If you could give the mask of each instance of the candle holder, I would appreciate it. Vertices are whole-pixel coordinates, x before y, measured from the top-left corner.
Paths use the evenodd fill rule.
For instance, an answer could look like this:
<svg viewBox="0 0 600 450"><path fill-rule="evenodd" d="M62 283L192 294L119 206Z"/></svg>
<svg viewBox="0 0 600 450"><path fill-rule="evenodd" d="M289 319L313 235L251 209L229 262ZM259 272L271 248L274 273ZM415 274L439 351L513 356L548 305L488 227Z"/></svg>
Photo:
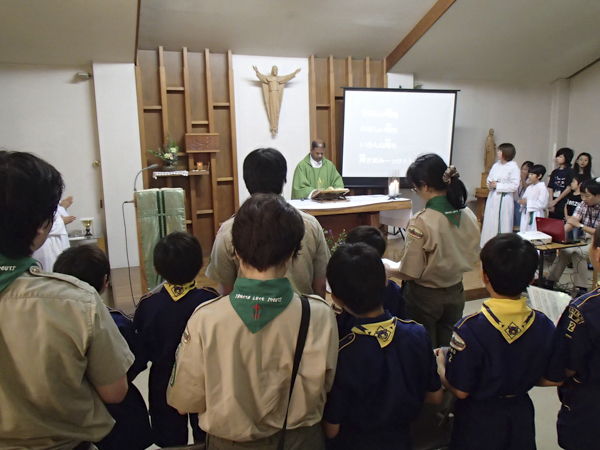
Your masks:
<svg viewBox="0 0 600 450"><path fill-rule="evenodd" d="M388 177L388 197L391 199L395 199L399 197L400 193L399 188L400 190L400 179L398 171L392 171Z"/></svg>

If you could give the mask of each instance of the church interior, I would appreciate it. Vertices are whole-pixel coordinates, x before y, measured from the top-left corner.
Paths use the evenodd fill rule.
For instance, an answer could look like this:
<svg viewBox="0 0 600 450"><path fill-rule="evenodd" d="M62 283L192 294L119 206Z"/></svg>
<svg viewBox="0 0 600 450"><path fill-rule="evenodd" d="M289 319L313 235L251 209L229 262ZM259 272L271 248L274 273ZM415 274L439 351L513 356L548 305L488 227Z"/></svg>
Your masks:
<svg viewBox="0 0 600 450"><path fill-rule="evenodd" d="M476 213L482 202L476 197L485 169L484 151L489 128L493 128L496 145L508 141L515 145L517 165L529 160L552 170L556 150L565 146L600 159L600 3L586 0L501 2L490 0L400 0L304 2L263 0L210 2L187 0L3 0L0 9L0 149L34 153L55 166L65 179L65 195L74 197L68 213L77 218L66 227L72 237L82 239L87 226L81 219L92 218L93 241L109 254L112 290L102 298L131 315L139 298L153 287L145 280L141 230L134 198L145 189L182 188L184 228L201 242L205 261L197 283L217 289L218 283L204 275L216 234L225 221L235 214L250 194L242 178L244 158L254 149L273 147L286 156L288 173L282 196L291 201L294 169L310 153L312 141L319 139L326 143L324 155L341 173L343 160L344 88L457 90L451 160L468 190L467 206ZM536 409L537 447L546 450L558 449L555 422L560 403L553 388L534 388L531 394ZM464 278L467 300L465 314L478 311L486 294L478 264ZM405 249L404 235L394 226L389 226L387 259L399 262ZM336 222L323 228L347 231L359 224L388 225L376 212L362 214L357 222ZM279 105L268 101L268 76L276 65L279 77L294 73L279 90ZM399 196L408 200L405 221L425 205L409 187L400 186ZM387 187L350 187L350 196L388 194ZM173 167L156 154L172 150L176 160ZM142 390L147 378L135 380ZM278 121L274 133L272 111Z"/></svg>

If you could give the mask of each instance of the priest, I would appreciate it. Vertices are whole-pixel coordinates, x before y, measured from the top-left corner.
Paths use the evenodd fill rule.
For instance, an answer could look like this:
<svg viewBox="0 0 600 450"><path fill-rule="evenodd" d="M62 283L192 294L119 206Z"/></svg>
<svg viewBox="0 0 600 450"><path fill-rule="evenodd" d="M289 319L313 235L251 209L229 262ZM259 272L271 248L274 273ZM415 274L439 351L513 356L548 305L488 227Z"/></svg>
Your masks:
<svg viewBox="0 0 600 450"><path fill-rule="evenodd" d="M321 140L313 140L311 146L311 151L296 167L294 174L292 189L292 199L297 199L308 198L315 189L324 190L330 187L337 189L344 188L343 180L332 162L324 157L325 147L325 142Z"/></svg>

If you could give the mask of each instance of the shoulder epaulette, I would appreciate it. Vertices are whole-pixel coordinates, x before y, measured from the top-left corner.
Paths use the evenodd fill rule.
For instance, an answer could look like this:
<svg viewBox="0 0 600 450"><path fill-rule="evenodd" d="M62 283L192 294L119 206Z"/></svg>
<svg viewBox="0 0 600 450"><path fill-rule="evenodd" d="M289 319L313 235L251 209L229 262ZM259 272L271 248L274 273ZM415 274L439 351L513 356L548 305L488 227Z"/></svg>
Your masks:
<svg viewBox="0 0 600 450"><path fill-rule="evenodd" d="M192 314L193 315L199 310L204 307L217 301L225 297L227 296L225 296L219 295L218 297L208 300L198 305Z"/></svg>
<svg viewBox="0 0 600 450"><path fill-rule="evenodd" d="M339 342L339 347L338 351L340 351L349 345L354 341L356 337L355 333L351 333L342 338Z"/></svg>
<svg viewBox="0 0 600 450"><path fill-rule="evenodd" d="M108 307L107 308L110 314L111 313L117 313L121 315L130 321L133 320L133 317L125 313L121 310Z"/></svg>
<svg viewBox="0 0 600 450"><path fill-rule="evenodd" d="M33 266L29 268L29 273L35 276L54 279L66 282L89 293L97 293L97 291L87 283L84 282L73 276L54 272L47 272L42 270L37 266Z"/></svg>
<svg viewBox="0 0 600 450"><path fill-rule="evenodd" d="M138 302L138 306L144 300L154 295L154 292L151 291L146 294L142 296Z"/></svg>
<svg viewBox="0 0 600 450"><path fill-rule="evenodd" d="M302 296L306 297L313 300L319 301L325 303L329 308L329 304L326 301L326 300L315 294L303 294Z"/></svg>
<svg viewBox="0 0 600 450"><path fill-rule="evenodd" d="M408 320L397 318L397 320L403 323L409 324L411 323L423 326L423 325L413 320Z"/></svg>
<svg viewBox="0 0 600 450"><path fill-rule="evenodd" d="M589 300L593 298L596 298L600 296L600 289L597 289L584 295L572 301L571 306L574 306L579 307L583 305Z"/></svg>
<svg viewBox="0 0 600 450"><path fill-rule="evenodd" d="M456 328L460 328L465 322L471 318L475 317L481 312L479 311L477 312L462 318L455 326Z"/></svg>
<svg viewBox="0 0 600 450"><path fill-rule="evenodd" d="M216 294L218 297L220 294L215 288L211 287L202 287L201 289L206 291L209 292Z"/></svg>
<svg viewBox="0 0 600 450"><path fill-rule="evenodd" d="M413 215L412 218L415 219L419 216L426 211L426 208L424 208L422 209Z"/></svg>

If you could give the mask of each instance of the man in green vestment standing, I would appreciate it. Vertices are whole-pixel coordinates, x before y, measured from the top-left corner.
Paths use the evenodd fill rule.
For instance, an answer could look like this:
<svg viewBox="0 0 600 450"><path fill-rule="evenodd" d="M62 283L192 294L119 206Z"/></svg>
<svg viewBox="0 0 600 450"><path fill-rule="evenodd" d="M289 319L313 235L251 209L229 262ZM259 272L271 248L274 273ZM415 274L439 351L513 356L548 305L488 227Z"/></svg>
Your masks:
<svg viewBox="0 0 600 450"><path fill-rule="evenodd" d="M297 199L308 198L315 189L324 190L330 187L337 189L344 188L343 180L332 162L324 157L324 152L326 147L324 141L320 140L313 140L311 146L311 151L296 167L294 174L292 189L292 199Z"/></svg>

